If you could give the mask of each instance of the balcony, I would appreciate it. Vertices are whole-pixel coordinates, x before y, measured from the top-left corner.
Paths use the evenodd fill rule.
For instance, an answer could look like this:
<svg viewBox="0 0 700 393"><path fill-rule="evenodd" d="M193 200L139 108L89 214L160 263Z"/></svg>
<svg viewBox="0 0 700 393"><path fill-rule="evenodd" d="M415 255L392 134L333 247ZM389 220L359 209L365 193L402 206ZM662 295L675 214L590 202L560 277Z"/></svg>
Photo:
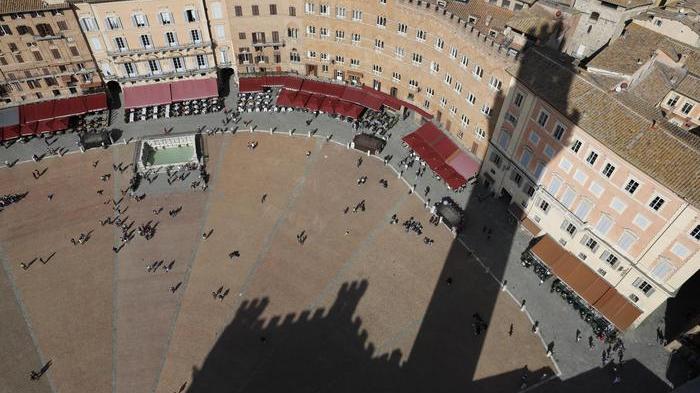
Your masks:
<svg viewBox="0 0 700 393"><path fill-rule="evenodd" d="M163 79L181 77L187 77L216 71L216 67L208 67L204 68L181 71L169 71L156 74L148 74L128 76L122 76L112 75L103 77L105 81L117 81L118 83L133 82L145 81L157 79Z"/></svg>
<svg viewBox="0 0 700 393"><path fill-rule="evenodd" d="M259 41L253 40L252 45L257 48L270 47L284 47L285 45L285 41L283 40L275 42L274 40L273 42Z"/></svg>
<svg viewBox="0 0 700 393"><path fill-rule="evenodd" d="M66 38L64 34L62 33L58 33L58 34L39 36L41 35L37 35L33 36L34 41L46 41L64 39Z"/></svg>
<svg viewBox="0 0 700 393"><path fill-rule="evenodd" d="M186 50L206 48L211 48L211 41L206 41L198 43L177 44L173 45L148 48L140 48L134 49L126 48L120 51L107 51L107 55L114 57L148 54L160 52L164 52Z"/></svg>

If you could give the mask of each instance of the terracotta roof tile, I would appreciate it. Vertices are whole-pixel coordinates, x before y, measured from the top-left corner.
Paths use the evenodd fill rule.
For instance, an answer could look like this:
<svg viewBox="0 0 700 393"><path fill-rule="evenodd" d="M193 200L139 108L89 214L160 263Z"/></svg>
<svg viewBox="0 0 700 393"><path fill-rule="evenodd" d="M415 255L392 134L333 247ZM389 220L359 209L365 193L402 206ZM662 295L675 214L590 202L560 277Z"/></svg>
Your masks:
<svg viewBox="0 0 700 393"><path fill-rule="evenodd" d="M558 63L534 48L524 53L520 63L510 67L508 71L537 95L551 105L594 138L641 171L665 186L696 207L700 207L700 138L658 119L654 125L649 117L655 112L644 102L632 96L614 96L577 74L573 66Z"/></svg>
<svg viewBox="0 0 700 393"><path fill-rule="evenodd" d="M470 16L478 18L474 25L477 30L487 35L491 29L498 32L500 37L506 26L506 22L514 15L513 11L494 5L489 4L483 0L471 0L467 3L457 2L453 1L449 3L446 9L451 12L456 16L466 21Z"/></svg>
<svg viewBox="0 0 700 393"><path fill-rule="evenodd" d="M0 0L0 14L5 14L25 12L46 10L67 8L68 4L64 2L56 4L48 4L41 0Z"/></svg>
<svg viewBox="0 0 700 393"><path fill-rule="evenodd" d="M689 74L679 83L675 90L684 95L697 101L700 101L700 79L694 75Z"/></svg>

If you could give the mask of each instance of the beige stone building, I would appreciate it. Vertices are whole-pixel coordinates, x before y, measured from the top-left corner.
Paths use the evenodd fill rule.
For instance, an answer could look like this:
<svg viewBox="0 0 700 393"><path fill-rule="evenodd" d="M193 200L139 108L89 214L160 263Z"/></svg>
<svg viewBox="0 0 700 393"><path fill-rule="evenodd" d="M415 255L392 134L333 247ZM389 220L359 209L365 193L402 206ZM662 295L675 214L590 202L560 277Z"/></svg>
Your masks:
<svg viewBox="0 0 700 393"><path fill-rule="evenodd" d="M83 0L75 2L76 12L78 19L103 76L106 82L117 82L121 87L190 78L216 77L216 65L205 7L202 0L186 1L140 0Z"/></svg>
<svg viewBox="0 0 700 393"><path fill-rule="evenodd" d="M19 0L19 1L0 1L0 107L69 97L101 91L102 82L89 48L79 26L74 10L69 3L61 1Z"/></svg>

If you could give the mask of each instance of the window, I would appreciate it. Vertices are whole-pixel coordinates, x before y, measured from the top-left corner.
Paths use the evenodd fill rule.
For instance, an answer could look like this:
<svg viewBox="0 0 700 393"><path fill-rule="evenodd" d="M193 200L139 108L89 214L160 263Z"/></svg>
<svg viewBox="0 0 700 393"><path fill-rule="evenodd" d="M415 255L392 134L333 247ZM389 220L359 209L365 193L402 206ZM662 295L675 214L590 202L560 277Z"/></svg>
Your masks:
<svg viewBox="0 0 700 393"><path fill-rule="evenodd" d="M426 32L422 30L417 30L416 33L416 40L423 42L427 39L427 32Z"/></svg>
<svg viewBox="0 0 700 393"><path fill-rule="evenodd" d="M71 54L71 56L76 57L80 56L80 54L78 48L75 46L69 46L69 51Z"/></svg>
<svg viewBox="0 0 700 393"><path fill-rule="evenodd" d="M125 38L121 37L116 37L114 38L115 44L116 46L119 51L126 51L128 47L127 46Z"/></svg>
<svg viewBox="0 0 700 393"><path fill-rule="evenodd" d="M498 154L494 152L492 152L490 156L490 161L493 162L498 167L501 161L501 156Z"/></svg>
<svg viewBox="0 0 700 393"><path fill-rule="evenodd" d="M139 27L140 28L148 26L148 22L146 16L143 14L134 14L133 17L133 22L135 27Z"/></svg>
<svg viewBox="0 0 700 393"><path fill-rule="evenodd" d="M462 114L461 117L461 124L462 128L466 128L469 124L469 118L464 114Z"/></svg>
<svg viewBox="0 0 700 393"><path fill-rule="evenodd" d="M515 171L514 170L511 174L511 178L510 176L511 181L519 186L521 185L522 181L522 175L519 173Z"/></svg>
<svg viewBox="0 0 700 393"><path fill-rule="evenodd" d="M201 69L207 68L207 57L204 55L200 54L196 56L196 57L198 68Z"/></svg>
<svg viewBox="0 0 700 393"><path fill-rule="evenodd" d="M577 227L571 223L567 222L569 221L564 221L563 229L572 237L574 236L577 230Z"/></svg>
<svg viewBox="0 0 700 393"><path fill-rule="evenodd" d="M498 141L500 147L505 151L508 147L511 135L509 133L502 130Z"/></svg>
<svg viewBox="0 0 700 393"><path fill-rule="evenodd" d="M83 30L88 32L97 31L98 29L97 23L95 19L91 17L85 17L80 19L80 22L83 28Z"/></svg>
<svg viewBox="0 0 700 393"><path fill-rule="evenodd" d="M167 42L169 46L175 46L177 45L177 41L176 36L174 32L166 32L165 36L166 38L166 42Z"/></svg>
<svg viewBox="0 0 700 393"><path fill-rule="evenodd" d="M594 239L587 235L583 237L582 242L583 245L588 248L593 252L595 252L598 248L598 242Z"/></svg>
<svg viewBox="0 0 700 393"><path fill-rule="evenodd" d="M494 90L500 90L502 86L502 81L493 76L490 79L489 83L489 87Z"/></svg>
<svg viewBox="0 0 700 393"><path fill-rule="evenodd" d="M549 118L549 114L547 112L543 111L542 110L539 114L537 122L540 126L545 127Z"/></svg>
<svg viewBox="0 0 700 393"><path fill-rule="evenodd" d="M336 37L336 41L340 41L344 40L345 35L343 30L336 30L335 37Z"/></svg>
<svg viewBox="0 0 700 393"><path fill-rule="evenodd" d="M473 71L473 76L477 79L481 79L483 76L483 67L482 69L479 65L475 65Z"/></svg>
<svg viewBox="0 0 700 393"><path fill-rule="evenodd" d="M474 94L470 92L467 96L466 99L466 100L469 104L474 105L476 101L476 98Z"/></svg>
<svg viewBox="0 0 700 393"><path fill-rule="evenodd" d="M584 185L586 181L588 176L582 171L578 169L577 169L574 174L574 178L579 184Z"/></svg>
<svg viewBox="0 0 700 393"><path fill-rule="evenodd" d="M667 100L666 105L670 107L676 107L674 106L678 103L680 96L676 94L674 94Z"/></svg>
<svg viewBox="0 0 700 393"><path fill-rule="evenodd" d="M654 288L648 283L640 277L636 278L638 279L635 279L632 285L643 292L647 297L651 296L654 292Z"/></svg>
<svg viewBox="0 0 700 393"><path fill-rule="evenodd" d="M403 59L404 55L405 57L405 52L404 48L400 47L396 47L395 50L395 56L399 59Z"/></svg>
<svg viewBox="0 0 700 393"><path fill-rule="evenodd" d="M355 67L356 68L360 66L360 62L359 59L351 59L350 64L351 62L351 67Z"/></svg>
<svg viewBox="0 0 700 393"><path fill-rule="evenodd" d="M335 60L336 63L343 64L344 62L344 57L339 55L336 55Z"/></svg>
<svg viewBox="0 0 700 393"><path fill-rule="evenodd" d="M578 206L574 213L577 217L583 221L585 221L593 206L593 204L588 200L584 199L580 201Z"/></svg>
<svg viewBox="0 0 700 393"><path fill-rule="evenodd" d="M658 211L662 206L665 202L664 199L659 196L655 196L649 205L653 210Z"/></svg>
<svg viewBox="0 0 700 393"><path fill-rule="evenodd" d="M376 74L381 74L383 71L383 67L379 65L375 64L373 66L373 72Z"/></svg>
<svg viewBox="0 0 700 393"><path fill-rule="evenodd" d="M192 42L195 43L201 43L201 38L199 30L194 29L196 30L190 30Z"/></svg>
<svg viewBox="0 0 700 393"><path fill-rule="evenodd" d="M405 35L407 33L408 27L407 25L403 23L399 23L397 29L397 33L401 35Z"/></svg>
<svg viewBox="0 0 700 393"><path fill-rule="evenodd" d="M239 17L243 15L242 8L241 6L235 6L234 9L235 16Z"/></svg>
<svg viewBox="0 0 700 393"><path fill-rule="evenodd" d="M148 62L149 68L152 74L160 74L161 70L159 61L157 60L148 60Z"/></svg>
<svg viewBox="0 0 700 393"><path fill-rule="evenodd" d="M562 124L558 123L557 124L553 133L553 137L558 140L561 140L566 130L566 129Z"/></svg>
<svg viewBox="0 0 700 393"><path fill-rule="evenodd" d="M50 50L54 59L58 60L62 58L62 57L59 50L55 48L54 48Z"/></svg>
<svg viewBox="0 0 700 393"><path fill-rule="evenodd" d="M694 105L693 105L689 103L684 103L683 107L682 105L681 113L684 115L688 115L693 108Z"/></svg>
<svg viewBox="0 0 700 393"><path fill-rule="evenodd" d="M571 149L574 153L578 153L582 145L582 143L580 140L576 140L572 143L571 148Z"/></svg>
<svg viewBox="0 0 700 393"><path fill-rule="evenodd" d="M452 80L453 80L452 76L450 74L446 73L444 79L444 83L449 86L452 84Z"/></svg>
<svg viewBox="0 0 700 393"><path fill-rule="evenodd" d="M694 229L690 232L690 236L696 240L700 240L700 224L698 225L696 225Z"/></svg>
<svg viewBox="0 0 700 393"><path fill-rule="evenodd" d="M289 16L296 16L296 8L294 6L290 6L288 10Z"/></svg>
<svg viewBox="0 0 700 393"><path fill-rule="evenodd" d="M442 38L438 37L436 39L435 45L435 49L439 51L442 51L444 48L445 42Z"/></svg>
<svg viewBox="0 0 700 393"><path fill-rule="evenodd" d="M639 183L633 179L630 179L626 185L624 189L630 194L634 194L634 193L637 189L639 185Z"/></svg>
<svg viewBox="0 0 700 393"><path fill-rule="evenodd" d="M576 196L576 195L575 191L571 188L570 187L566 187L563 195L562 196L561 201L564 206L568 208L570 208Z"/></svg>
<svg viewBox="0 0 700 393"><path fill-rule="evenodd" d="M412 61L413 65L417 66L421 64L422 64L422 55L417 53L413 53L412 57Z"/></svg>
<svg viewBox="0 0 700 393"><path fill-rule="evenodd" d="M651 275L657 279L661 281L665 281L675 272L676 268L672 265L668 259L660 257L653 269L651 271Z"/></svg>
<svg viewBox="0 0 700 393"><path fill-rule="evenodd" d="M322 39L330 37L329 36L329 32L328 28L324 27L319 28L320 36Z"/></svg>
<svg viewBox="0 0 700 393"><path fill-rule="evenodd" d="M401 80L401 74L397 72L393 72L392 75L392 80L396 83L400 82Z"/></svg>
<svg viewBox="0 0 700 393"><path fill-rule="evenodd" d="M460 65L461 67L466 69L467 66L469 61L467 56L466 55L462 55L460 61Z"/></svg>
<svg viewBox="0 0 700 393"><path fill-rule="evenodd" d="M64 21L57 21L56 23L59 29L59 30L64 31L68 30L68 26L66 22Z"/></svg>
<svg viewBox="0 0 700 393"><path fill-rule="evenodd" d="M307 57L310 58L316 58L317 56L316 51L310 50L308 50L307 53Z"/></svg>
<svg viewBox="0 0 700 393"><path fill-rule="evenodd" d="M518 118L509 112L506 112L504 119L513 125L515 126L517 124L518 120Z"/></svg>
<svg viewBox="0 0 700 393"><path fill-rule="evenodd" d="M443 108L444 107L447 105L447 101L446 97L442 96L440 99L440 104Z"/></svg>
<svg viewBox="0 0 700 393"><path fill-rule="evenodd" d="M610 207L618 213L621 214L626 210L627 205L621 201L621 200L616 197L614 197L610 203Z"/></svg>
<svg viewBox="0 0 700 393"><path fill-rule="evenodd" d="M270 4L269 7L269 14L272 15L277 15L277 8L276 4Z"/></svg>
<svg viewBox="0 0 700 393"><path fill-rule="evenodd" d="M290 52L290 61L293 62L297 63L301 61L299 54L296 52Z"/></svg>
<svg viewBox="0 0 700 393"><path fill-rule="evenodd" d="M254 16L259 16L259 6L257 5L251 5L251 14Z"/></svg>
<svg viewBox="0 0 700 393"><path fill-rule="evenodd" d="M362 19L362 11L360 10L353 10L352 13L352 20L355 21L361 21Z"/></svg>
<svg viewBox="0 0 700 393"><path fill-rule="evenodd" d="M640 214L638 214L633 218L633 223L638 227L643 230L645 230L649 227L650 223L649 219L648 219L644 216Z"/></svg>
<svg viewBox="0 0 700 393"><path fill-rule="evenodd" d="M440 69L440 67L439 63L435 62L436 61L431 61L430 69L431 73L438 73Z"/></svg>
<svg viewBox="0 0 700 393"><path fill-rule="evenodd" d="M590 184L589 189L590 192L597 197L600 197L604 191L604 188L598 183L594 181L593 180Z"/></svg>
<svg viewBox="0 0 700 393"><path fill-rule="evenodd" d="M109 30L114 30L123 28L122 27L121 22L119 17L115 16L108 16L106 19L106 25Z"/></svg>
<svg viewBox="0 0 700 393"><path fill-rule="evenodd" d="M671 252L677 256L682 259L684 259L690 254L690 250L686 247L680 243L676 242L672 248L671 247Z"/></svg>
<svg viewBox="0 0 700 393"><path fill-rule="evenodd" d="M590 152L587 158L586 159L586 163L587 161L590 165L594 165L598 157L598 154L594 151L590 151Z"/></svg>
<svg viewBox="0 0 700 393"><path fill-rule="evenodd" d="M344 19L346 16L346 8L344 7L336 7L336 18L340 19Z"/></svg>
<svg viewBox="0 0 700 393"><path fill-rule="evenodd" d="M610 252L606 250L601 254L600 259L606 263L615 268L618 262L618 258Z"/></svg>
<svg viewBox="0 0 700 393"><path fill-rule="evenodd" d="M144 34L140 36L140 38L143 48L147 49L152 48L152 42L149 35Z"/></svg>
<svg viewBox="0 0 700 393"><path fill-rule="evenodd" d="M484 130L482 128L478 127L475 130L475 136L477 140L482 140L485 138L486 134Z"/></svg>
<svg viewBox="0 0 700 393"><path fill-rule="evenodd" d="M634 243L637 239L637 236L633 233L627 230L625 230L619 238L617 244L620 248L626 252L628 252Z"/></svg>
<svg viewBox="0 0 700 393"><path fill-rule="evenodd" d="M565 158L562 157L559 163L559 167L563 170L568 173L571 169L573 165L572 163Z"/></svg>
<svg viewBox="0 0 700 393"><path fill-rule="evenodd" d="M456 59L457 55L457 48L452 47L450 50L449 57L452 59Z"/></svg>
<svg viewBox="0 0 700 393"><path fill-rule="evenodd" d="M387 23L387 18L384 16L378 15L376 21L376 23L377 27L381 28L385 28Z"/></svg>
<svg viewBox="0 0 700 393"><path fill-rule="evenodd" d="M410 80L409 79L408 85L409 83L409 89L413 90L417 90L419 86L419 82L416 80L412 80L414 79Z"/></svg>
<svg viewBox="0 0 700 393"><path fill-rule="evenodd" d="M534 174L537 180L539 181L545 169L545 165L543 162L539 161L540 162L537 162L535 169Z"/></svg>
<svg viewBox="0 0 700 393"><path fill-rule="evenodd" d="M533 131L531 131L528 137L529 142L532 143L533 146L537 146L540 140L540 137Z"/></svg>
<svg viewBox="0 0 700 393"><path fill-rule="evenodd" d="M383 50L384 46L384 42L383 40L375 39L374 46L375 50Z"/></svg>
<svg viewBox="0 0 700 393"><path fill-rule="evenodd" d="M521 107L524 97L520 92L516 92L515 97L513 102L516 107Z"/></svg>
<svg viewBox="0 0 700 393"><path fill-rule="evenodd" d="M612 227L613 221L609 216L605 215L601 215L595 227L596 232L603 236L606 236L611 227Z"/></svg>
<svg viewBox="0 0 700 393"><path fill-rule="evenodd" d="M481 109L481 113L488 117L490 117L492 112L492 108L487 104L484 104Z"/></svg>
<svg viewBox="0 0 700 393"><path fill-rule="evenodd" d="M610 163L606 163L602 171L602 173L605 177L610 178L613 173L615 169L615 166Z"/></svg>
<svg viewBox="0 0 700 393"><path fill-rule="evenodd" d="M183 65L184 63L182 58L181 57L177 57L172 59L173 61L173 68L177 71L184 71L184 67Z"/></svg>
<svg viewBox="0 0 700 393"><path fill-rule="evenodd" d="M519 162L524 168L528 167L532 158L532 153L529 149L524 149L521 154L521 156Z"/></svg>
<svg viewBox="0 0 700 393"><path fill-rule="evenodd" d="M434 89L430 87L427 87L426 90L426 96L430 98L434 96Z"/></svg>
<svg viewBox="0 0 700 393"><path fill-rule="evenodd" d="M330 7L326 4L320 4L319 9L319 14L323 16L328 16Z"/></svg>
<svg viewBox="0 0 700 393"><path fill-rule="evenodd" d="M543 151L546 156L551 159L554 155L555 153L555 149L551 146L548 144L546 144L544 149Z"/></svg>
<svg viewBox="0 0 700 393"><path fill-rule="evenodd" d="M550 206L548 202L544 200L542 200L539 205L539 207L544 213L548 212L549 206Z"/></svg>

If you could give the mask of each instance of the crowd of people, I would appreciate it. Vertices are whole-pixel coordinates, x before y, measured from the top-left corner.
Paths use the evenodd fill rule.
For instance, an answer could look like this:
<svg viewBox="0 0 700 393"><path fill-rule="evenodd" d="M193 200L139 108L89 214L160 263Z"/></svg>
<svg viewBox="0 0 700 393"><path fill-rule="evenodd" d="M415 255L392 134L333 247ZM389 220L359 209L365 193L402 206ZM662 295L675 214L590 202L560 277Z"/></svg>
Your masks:
<svg viewBox="0 0 700 393"><path fill-rule="evenodd" d="M127 123L163 118L167 118L183 116L197 115L217 112L221 111L224 107L223 99L216 97L203 99L178 102L162 105L157 105L138 108L130 108L125 110L124 115L124 122Z"/></svg>

